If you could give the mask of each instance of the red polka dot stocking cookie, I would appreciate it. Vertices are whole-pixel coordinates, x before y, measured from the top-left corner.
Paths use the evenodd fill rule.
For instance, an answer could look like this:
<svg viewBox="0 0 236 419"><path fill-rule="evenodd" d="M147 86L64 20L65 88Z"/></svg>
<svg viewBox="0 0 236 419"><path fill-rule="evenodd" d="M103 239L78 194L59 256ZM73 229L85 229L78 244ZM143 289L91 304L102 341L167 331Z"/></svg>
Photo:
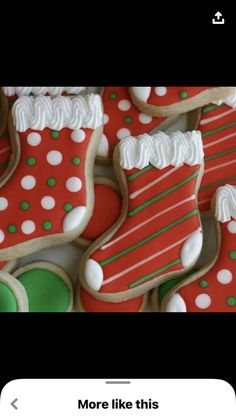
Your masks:
<svg viewBox="0 0 236 419"><path fill-rule="evenodd" d="M177 87L131 87L130 90L131 96L134 103L141 111L153 116L171 116L177 114L184 113L203 106L210 102L226 97L236 92L236 87Z"/></svg>
<svg viewBox="0 0 236 419"><path fill-rule="evenodd" d="M236 220L236 187L231 185L225 185L217 190L214 202L215 215L218 222L219 235L219 239L217 255L212 267L210 265L209 269L204 268L196 274L196 280L181 288L175 293L171 297L166 305L166 311L173 312L179 311L198 312L236 312Z"/></svg>
<svg viewBox="0 0 236 419"><path fill-rule="evenodd" d="M90 95L85 97L77 96L72 99L67 97L61 96L54 98L47 96L29 97L23 96L14 103L12 110L12 120L10 124L10 131L18 151L17 167L9 179L0 187L0 260L7 260L24 255L49 246L73 240L84 230L91 216L94 201L93 190L93 164L98 144L101 137L103 115L100 96L96 95Z"/></svg>
<svg viewBox="0 0 236 419"><path fill-rule="evenodd" d="M203 152L201 134L196 131L184 133L178 132L168 135L160 132L152 136L145 134L138 137L127 137L118 145L114 154L114 164L124 196L124 203L121 216L115 228L110 230L107 235L90 247L81 260L80 269L80 279L83 287L97 298L101 300L113 302L121 302L141 295L177 272L184 272L192 267L199 255L202 245L202 230L195 198L198 188L202 173Z"/></svg>

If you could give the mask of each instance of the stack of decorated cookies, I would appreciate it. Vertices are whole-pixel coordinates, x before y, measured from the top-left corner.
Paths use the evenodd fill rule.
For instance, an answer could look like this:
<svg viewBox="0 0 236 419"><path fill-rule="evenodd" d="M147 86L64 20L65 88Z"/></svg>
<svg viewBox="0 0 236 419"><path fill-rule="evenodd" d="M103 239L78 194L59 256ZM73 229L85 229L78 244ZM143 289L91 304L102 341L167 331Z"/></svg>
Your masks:
<svg viewBox="0 0 236 419"><path fill-rule="evenodd" d="M113 87L97 88L75 87L1 87L0 95L0 312L130 312L151 311L184 312L236 311L236 87ZM54 246L72 243L77 254L73 281L61 258L52 264L50 256ZM178 130L174 128L184 115L187 129ZM34 254L34 262L26 263L26 259ZM40 255L43 249L47 249L43 259Z"/></svg>

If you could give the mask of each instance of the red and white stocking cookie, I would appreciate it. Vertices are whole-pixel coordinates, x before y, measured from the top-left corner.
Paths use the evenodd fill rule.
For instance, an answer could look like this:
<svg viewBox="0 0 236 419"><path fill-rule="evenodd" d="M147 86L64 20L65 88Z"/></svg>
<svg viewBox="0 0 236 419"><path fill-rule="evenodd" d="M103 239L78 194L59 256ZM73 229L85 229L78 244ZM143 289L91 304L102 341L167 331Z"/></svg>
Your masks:
<svg viewBox="0 0 236 419"><path fill-rule="evenodd" d="M236 186L226 185L217 190L213 204L218 225L219 234L218 241L218 248L215 263L208 269L200 270L195 276L195 281L185 286L181 287L178 291L174 293L166 304L166 311L171 312L181 311L186 312L236 312L236 220Z"/></svg>
<svg viewBox="0 0 236 419"><path fill-rule="evenodd" d="M172 116L172 115L184 113L203 106L210 102L221 99L236 93L236 87L161 87L149 87L131 87L130 90L131 96L134 103L141 111L153 116Z"/></svg>
<svg viewBox="0 0 236 419"><path fill-rule="evenodd" d="M116 225L103 238L90 247L81 260L80 269L80 279L83 287L97 298L106 301L119 302L136 297L143 294L177 272L185 272L192 267L199 255L202 245L202 230L195 197L198 190L203 168L203 154L201 134L196 131L184 133L178 132L168 135L160 132L152 136L145 134L136 138L128 137L118 145L114 154L114 164L124 197L124 203L121 216Z"/></svg>
<svg viewBox="0 0 236 419"><path fill-rule="evenodd" d="M139 110L133 103L131 99L128 87L104 87L102 96L104 111L104 130L97 154L97 160L102 163L112 163L112 157L115 146L119 143L119 141L130 135L135 136L145 133L149 133L159 126L162 130L169 125L171 121L163 117L152 117L141 112Z"/></svg>
<svg viewBox="0 0 236 419"><path fill-rule="evenodd" d="M14 103L12 110L12 120L9 125L18 153L17 162L17 167L9 179L5 179L0 188L0 260L8 260L25 255L46 247L70 241L76 238L85 228L91 216L94 202L93 177L93 164L98 144L101 138L103 114L100 95L89 95L84 97L76 96L72 99L64 96L52 98L48 96L29 97L23 96Z"/></svg>

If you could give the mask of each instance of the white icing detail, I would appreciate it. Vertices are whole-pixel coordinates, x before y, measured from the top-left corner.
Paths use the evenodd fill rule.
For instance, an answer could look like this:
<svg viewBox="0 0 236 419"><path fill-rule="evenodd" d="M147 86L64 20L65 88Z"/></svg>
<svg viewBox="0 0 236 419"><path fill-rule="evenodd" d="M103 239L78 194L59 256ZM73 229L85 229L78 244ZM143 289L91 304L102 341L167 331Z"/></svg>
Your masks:
<svg viewBox="0 0 236 419"><path fill-rule="evenodd" d="M227 227L228 231L232 234L236 234L236 221L230 221L227 225Z"/></svg>
<svg viewBox="0 0 236 419"><path fill-rule="evenodd" d="M3 91L6 96L15 96L13 95L22 96L27 96L31 94L36 96L50 94L48 95L53 95L55 96L60 95L64 92L68 94L78 94L85 91L86 87L2 87Z"/></svg>
<svg viewBox="0 0 236 419"><path fill-rule="evenodd" d="M131 135L131 133L129 129L125 128L122 128L118 130L117 133L117 137L120 141L121 140Z"/></svg>
<svg viewBox="0 0 236 419"><path fill-rule="evenodd" d="M220 270L217 274L217 279L219 283L224 284L222 285L229 284L231 281L232 283L233 276L230 270L226 269L224 269Z"/></svg>
<svg viewBox="0 0 236 419"><path fill-rule="evenodd" d="M38 146L41 142L42 138L41 140L41 136L40 134L35 132L31 132L27 137L27 141L29 145L34 146Z"/></svg>
<svg viewBox="0 0 236 419"><path fill-rule="evenodd" d="M74 193L80 191L82 187L82 181L77 177L70 177L72 178L68 178L66 182L66 186L67 190Z"/></svg>
<svg viewBox="0 0 236 419"><path fill-rule="evenodd" d="M30 190L34 188L36 184L36 180L35 177L34 177L30 175L26 175L28 176L24 176L21 180L21 184L22 188L26 190Z"/></svg>
<svg viewBox="0 0 236 419"><path fill-rule="evenodd" d="M202 163L204 155L202 139L200 131L195 131L183 133L178 131L169 135L162 132L159 132L151 136L147 134L140 135L137 138L130 136L121 141L120 146L120 163L122 168L129 170L135 168L142 169L150 164L150 163L157 168L162 169L170 165L177 167L185 163L192 166Z"/></svg>
<svg viewBox="0 0 236 419"><path fill-rule="evenodd" d="M56 150L51 150L51 151L47 153L47 157L46 158L48 163L52 166L56 166L60 164L62 164L61 163L63 159L62 153Z"/></svg>
<svg viewBox="0 0 236 419"><path fill-rule="evenodd" d="M74 142L79 143L80 143L84 141L86 137L86 134L84 130L80 129L79 130L73 131L71 134L71 138Z"/></svg>
<svg viewBox="0 0 236 419"><path fill-rule="evenodd" d="M106 135L104 134L103 133L97 150L97 156L104 157L108 157L109 153L109 143Z"/></svg>
<svg viewBox="0 0 236 419"><path fill-rule="evenodd" d="M217 105L219 106L223 104L224 104L233 108L236 108L236 93L234 93L234 94L223 99L220 99L212 102L212 103Z"/></svg>
<svg viewBox="0 0 236 419"><path fill-rule="evenodd" d="M5 235L2 229L0 229L0 243L4 243L3 242L5 238Z"/></svg>
<svg viewBox="0 0 236 419"><path fill-rule="evenodd" d="M103 271L101 267L97 262L92 259L88 259L85 266L85 279L87 283L93 290L98 291L99 291L102 285L103 281Z"/></svg>
<svg viewBox="0 0 236 419"><path fill-rule="evenodd" d="M215 216L217 220L223 223L229 221L230 221L231 217L235 219L236 219L236 187L231 185L225 185L225 186L218 188L217 193L216 191L215 206Z"/></svg>
<svg viewBox="0 0 236 419"><path fill-rule="evenodd" d="M155 94L158 96L165 96L167 93L167 88L165 87L155 87Z"/></svg>
<svg viewBox="0 0 236 419"><path fill-rule="evenodd" d="M46 196L41 199L41 204L42 208L46 210L50 210L54 208L56 204L55 199L52 197L50 196Z"/></svg>
<svg viewBox="0 0 236 419"><path fill-rule="evenodd" d="M142 101L146 103L151 93L151 87L133 87L131 88L134 95L135 96L141 101Z"/></svg>
<svg viewBox="0 0 236 419"><path fill-rule="evenodd" d="M178 293L176 293L172 295L166 306L165 312L187 312L187 310L185 302L181 295Z"/></svg>
<svg viewBox="0 0 236 419"><path fill-rule="evenodd" d="M196 297L195 302L196 306L200 309L207 309L211 304L211 297L207 294L201 294Z"/></svg>
<svg viewBox="0 0 236 419"><path fill-rule="evenodd" d="M128 111L131 107L131 102L129 100L123 99L124 100L120 100L118 103L118 106L119 110L124 111Z"/></svg>
<svg viewBox="0 0 236 419"><path fill-rule="evenodd" d="M104 114L103 120L103 124L106 125L109 121L110 118L109 117L107 114Z"/></svg>
<svg viewBox="0 0 236 419"><path fill-rule="evenodd" d="M17 99L12 108L13 121L17 131L21 132L25 132L27 129L40 130L47 128L58 131L66 127L73 130L79 130L81 127L95 129L103 124L103 115L101 99L99 95L92 94L82 97L83 96L78 96L71 98L63 96L59 96L52 98L49 96L40 96L36 97L28 96L22 96L21 98Z"/></svg>
<svg viewBox="0 0 236 419"><path fill-rule="evenodd" d="M81 223L83 219L86 212L86 207L82 206L79 206L72 209L72 210L68 212L64 218L63 223L63 232L68 232L72 231L78 227Z"/></svg>
<svg viewBox="0 0 236 419"><path fill-rule="evenodd" d="M2 211L6 210L6 209L8 206L8 200L4 197L0 197L0 211Z"/></svg>
<svg viewBox="0 0 236 419"><path fill-rule="evenodd" d="M36 227L34 222L30 220L26 220L28 221L24 221L21 225L21 229L23 233L27 235L31 234L35 231Z"/></svg>
<svg viewBox="0 0 236 419"><path fill-rule="evenodd" d="M139 121L143 124L147 124L151 123L153 118L149 115L142 113L140 113L138 117Z"/></svg>
<svg viewBox="0 0 236 419"><path fill-rule="evenodd" d="M186 240L181 249L180 255L182 264L184 267L188 267L197 261L201 251L203 242L203 236L202 232L195 232Z"/></svg>

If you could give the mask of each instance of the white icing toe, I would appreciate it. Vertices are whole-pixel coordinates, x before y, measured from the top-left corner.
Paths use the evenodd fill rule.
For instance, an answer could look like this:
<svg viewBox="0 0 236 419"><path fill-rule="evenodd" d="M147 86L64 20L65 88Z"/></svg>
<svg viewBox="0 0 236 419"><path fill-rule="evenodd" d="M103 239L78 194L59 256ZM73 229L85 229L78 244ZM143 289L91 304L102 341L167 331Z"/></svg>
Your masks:
<svg viewBox="0 0 236 419"><path fill-rule="evenodd" d="M180 255L182 264L184 267L188 267L197 261L201 251L203 242L203 236L202 232L197 232L193 233L184 243L181 249L181 251Z"/></svg>
<svg viewBox="0 0 236 419"><path fill-rule="evenodd" d="M107 137L105 134L102 134L102 136L98 147L97 154L98 157L108 157L109 151L109 145Z"/></svg>
<svg viewBox="0 0 236 419"><path fill-rule="evenodd" d="M177 293L176 293L172 295L166 307L166 312L187 312L187 310L185 302L183 298Z"/></svg>
<svg viewBox="0 0 236 419"><path fill-rule="evenodd" d="M78 227L81 223L85 215L86 211L86 207L82 206L80 206L74 208L65 215L63 222L63 232L68 232L72 231Z"/></svg>
<svg viewBox="0 0 236 419"><path fill-rule="evenodd" d="M146 103L150 95L151 91L151 87L131 87L132 91L135 96L136 97L140 100Z"/></svg>
<svg viewBox="0 0 236 419"><path fill-rule="evenodd" d="M92 259L88 259L87 263L86 261L85 272L85 279L87 283L93 290L98 291L99 291L102 285L103 281L103 271L101 267L97 262Z"/></svg>

